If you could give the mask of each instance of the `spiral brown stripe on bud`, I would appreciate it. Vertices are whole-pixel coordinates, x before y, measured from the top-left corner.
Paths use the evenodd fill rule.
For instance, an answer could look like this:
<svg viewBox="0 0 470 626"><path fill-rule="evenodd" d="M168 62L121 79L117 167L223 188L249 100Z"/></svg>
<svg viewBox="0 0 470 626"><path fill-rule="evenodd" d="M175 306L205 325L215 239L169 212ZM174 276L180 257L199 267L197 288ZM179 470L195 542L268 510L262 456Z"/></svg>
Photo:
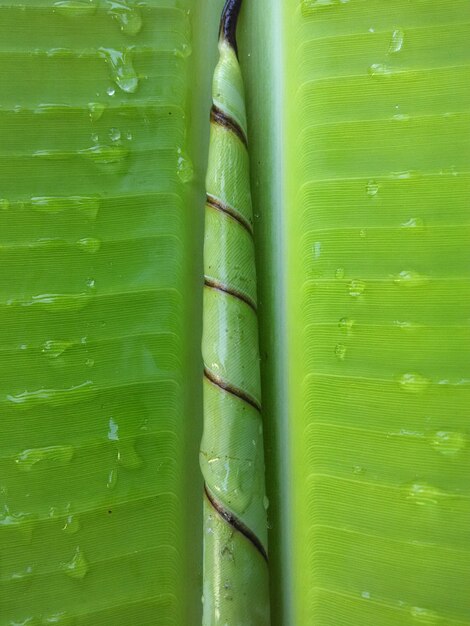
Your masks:
<svg viewBox="0 0 470 626"><path fill-rule="evenodd" d="M252 543L266 562L268 561L268 556L264 547L256 535L242 522L232 513L222 507L220 503L210 492L206 484L204 487L205 496L211 505L227 523L243 535L246 539Z"/></svg>
<svg viewBox="0 0 470 626"><path fill-rule="evenodd" d="M211 109L211 122L217 124L226 128L234 133L247 148L248 146L248 141L245 133L238 123L230 116L224 112L214 105L213 105Z"/></svg>
<svg viewBox="0 0 470 626"><path fill-rule="evenodd" d="M249 232L252 237L253 235L253 228L250 222L241 215L237 210L230 207L209 194L206 194L206 204L210 206L215 209L225 213L231 217L238 222Z"/></svg>
<svg viewBox="0 0 470 626"><path fill-rule="evenodd" d="M212 289L217 290L224 293L232 296L239 299L252 308L254 312L258 311L255 303L247 296L240 291L232 287L226 285L207 276L205 276L204 281L205 286Z"/></svg>
<svg viewBox="0 0 470 626"><path fill-rule="evenodd" d="M213 384L217 386L221 389L237 397L253 407L256 411L261 412L261 405L255 399L251 397L242 390L236 387L225 381L219 377L209 370L206 366L204 369L204 376Z"/></svg>

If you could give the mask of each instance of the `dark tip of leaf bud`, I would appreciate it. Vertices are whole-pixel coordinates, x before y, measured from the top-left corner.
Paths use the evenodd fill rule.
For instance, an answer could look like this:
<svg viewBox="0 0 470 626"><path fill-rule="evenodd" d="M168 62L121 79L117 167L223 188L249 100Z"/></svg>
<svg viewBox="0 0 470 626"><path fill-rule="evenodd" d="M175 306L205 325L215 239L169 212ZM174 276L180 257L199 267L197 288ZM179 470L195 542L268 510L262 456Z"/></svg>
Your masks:
<svg viewBox="0 0 470 626"><path fill-rule="evenodd" d="M242 0L226 0L226 2L222 14L220 26L220 37L226 40L235 51L237 54L238 50L237 47L236 34L238 19L242 3Z"/></svg>

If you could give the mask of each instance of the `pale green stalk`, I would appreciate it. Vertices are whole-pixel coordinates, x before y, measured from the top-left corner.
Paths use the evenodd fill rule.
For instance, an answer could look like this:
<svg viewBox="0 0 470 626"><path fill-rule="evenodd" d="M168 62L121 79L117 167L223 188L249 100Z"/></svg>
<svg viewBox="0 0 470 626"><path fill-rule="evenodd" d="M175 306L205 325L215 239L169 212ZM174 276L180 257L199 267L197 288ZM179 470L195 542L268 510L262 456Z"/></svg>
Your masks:
<svg viewBox="0 0 470 626"><path fill-rule="evenodd" d="M207 189L204 265L205 274L203 351L204 365L204 433L201 449L201 466L205 481L204 526L204 626L266 626L269 622L266 507L259 362L256 279L245 108L243 83L236 51L235 32L240 0L228 0L222 18L219 46L220 58L214 77Z"/></svg>

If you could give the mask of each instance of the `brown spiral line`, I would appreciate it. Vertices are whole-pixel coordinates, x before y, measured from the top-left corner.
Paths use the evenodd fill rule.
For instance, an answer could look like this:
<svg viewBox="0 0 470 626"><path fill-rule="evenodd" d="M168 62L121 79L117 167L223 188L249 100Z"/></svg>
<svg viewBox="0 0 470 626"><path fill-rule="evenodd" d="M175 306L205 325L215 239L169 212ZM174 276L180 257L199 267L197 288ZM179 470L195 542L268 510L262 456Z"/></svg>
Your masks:
<svg viewBox="0 0 470 626"><path fill-rule="evenodd" d="M261 541L253 531L249 528L231 511L226 508L211 492L205 483L204 488L205 497L214 511L228 524L236 531L243 535L255 548L265 561L268 561L267 551ZM241 8L242 0L227 0L223 11L220 32L221 39L225 39L237 54L236 32L238 16ZM211 384L243 401L257 411L261 413L261 405L257 400L241 389L224 380L212 372L208 367L204 367L204 376ZM214 104L211 109L210 118L211 124L219 126L232 133L248 148L248 142L246 134L237 121ZM207 205L229 216L236 221L253 237L253 226L246 218L235 209L227 205L208 193L205 201ZM256 303L242 293L209 277L205 276L205 287L223 292L237 298L242 301L256 313Z"/></svg>
<svg viewBox="0 0 470 626"><path fill-rule="evenodd" d="M212 494L205 483L204 488L205 496L212 507L229 525L243 535L257 550L266 562L268 562L268 555L263 545L257 536L237 517L231 512L224 508L221 504Z"/></svg>

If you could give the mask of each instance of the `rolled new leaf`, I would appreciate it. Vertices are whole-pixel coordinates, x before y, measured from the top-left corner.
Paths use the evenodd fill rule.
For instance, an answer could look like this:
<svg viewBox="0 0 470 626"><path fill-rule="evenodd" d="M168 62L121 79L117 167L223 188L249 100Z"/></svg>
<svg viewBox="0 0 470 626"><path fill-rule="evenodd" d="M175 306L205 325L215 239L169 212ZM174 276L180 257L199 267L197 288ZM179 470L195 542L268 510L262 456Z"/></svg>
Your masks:
<svg viewBox="0 0 470 626"><path fill-rule="evenodd" d="M214 75L206 206L204 260L205 281L204 294L204 327L202 347L204 363L204 431L200 456L205 483L204 522L204 597L203 626L266 626L269 622L266 508L259 357L255 259L246 118L243 83L237 56L236 29L241 0L227 0L222 16L219 43L220 59Z"/></svg>

